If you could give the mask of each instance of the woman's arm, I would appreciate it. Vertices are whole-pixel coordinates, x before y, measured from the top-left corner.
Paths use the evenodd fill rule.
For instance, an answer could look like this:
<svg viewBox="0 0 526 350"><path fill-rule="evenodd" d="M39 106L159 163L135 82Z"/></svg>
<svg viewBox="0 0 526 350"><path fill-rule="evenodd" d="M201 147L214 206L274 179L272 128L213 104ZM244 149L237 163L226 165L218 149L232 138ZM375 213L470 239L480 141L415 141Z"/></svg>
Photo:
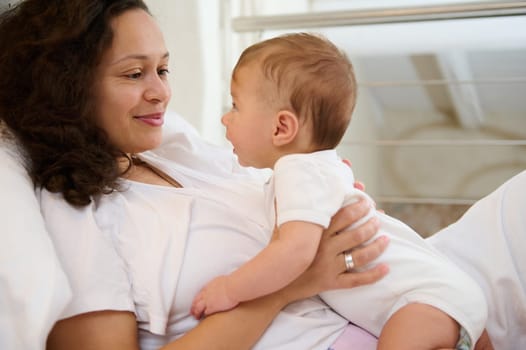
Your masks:
<svg viewBox="0 0 526 350"><path fill-rule="evenodd" d="M324 232L316 258L310 267L297 279L287 287L273 294L254 300L243 303L234 309L207 317L196 327L184 336L162 348L166 350L227 349L250 349L258 340L282 308L294 301L315 295L328 289L350 288L375 282L387 273L387 266L380 265L370 270L359 272L345 273L345 266L342 253L347 250L353 248L353 256L356 266L362 266L373 260L381 254L387 245L386 238L380 238L365 247L357 247L372 237L378 231L378 223L376 219L372 219L360 226L349 231L338 233L365 215L369 209L368 204L362 200L339 211L333 219L328 229ZM133 314L126 312L106 311L95 312L77 316L58 322L52 332L48 342L48 349L53 350L72 349L122 350L138 349L136 322Z"/></svg>
<svg viewBox="0 0 526 350"><path fill-rule="evenodd" d="M62 320L56 323L48 337L46 349L51 350L69 350L73 349L80 350L138 350L137 328L135 315L131 312L117 311L100 311L82 314Z"/></svg>

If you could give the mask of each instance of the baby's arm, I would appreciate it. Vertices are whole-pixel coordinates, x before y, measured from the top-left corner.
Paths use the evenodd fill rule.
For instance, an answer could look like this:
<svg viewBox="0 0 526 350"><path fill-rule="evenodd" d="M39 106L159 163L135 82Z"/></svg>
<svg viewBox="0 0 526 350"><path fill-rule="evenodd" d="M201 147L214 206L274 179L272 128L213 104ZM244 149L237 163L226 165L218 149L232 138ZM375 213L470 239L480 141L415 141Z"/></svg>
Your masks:
<svg viewBox="0 0 526 350"><path fill-rule="evenodd" d="M323 229L320 225L301 221L292 221L281 224L277 238L272 240L267 247L257 255L231 274L217 277L210 282L197 294L192 304L191 313L196 317L230 309L236 306L240 302L253 299L276 291L287 285L300 275L310 264L316 253Z"/></svg>

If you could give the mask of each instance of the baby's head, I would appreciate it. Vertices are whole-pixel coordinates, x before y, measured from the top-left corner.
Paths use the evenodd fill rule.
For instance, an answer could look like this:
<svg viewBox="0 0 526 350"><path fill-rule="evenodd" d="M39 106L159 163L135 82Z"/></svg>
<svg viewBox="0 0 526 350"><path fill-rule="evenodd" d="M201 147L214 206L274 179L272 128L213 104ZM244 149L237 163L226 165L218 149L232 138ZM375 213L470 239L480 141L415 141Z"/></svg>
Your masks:
<svg viewBox="0 0 526 350"><path fill-rule="evenodd" d="M260 97L272 111L284 110L296 115L301 129L308 129L307 133L301 137L308 137L309 151L321 150L335 148L341 140L350 121L356 98L356 83L352 65L345 53L327 39L320 35L304 33L297 33L283 35L260 42L249 47L242 53L232 73L232 79L234 83L240 69L249 65L257 65L260 72Z"/></svg>

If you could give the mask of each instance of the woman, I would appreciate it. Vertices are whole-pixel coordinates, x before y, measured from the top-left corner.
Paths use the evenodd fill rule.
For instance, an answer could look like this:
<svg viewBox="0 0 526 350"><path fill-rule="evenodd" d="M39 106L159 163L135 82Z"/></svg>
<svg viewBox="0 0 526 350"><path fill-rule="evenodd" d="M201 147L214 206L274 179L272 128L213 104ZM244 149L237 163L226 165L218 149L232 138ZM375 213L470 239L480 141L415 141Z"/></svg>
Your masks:
<svg viewBox="0 0 526 350"><path fill-rule="evenodd" d="M70 282L73 296L47 340L49 349L91 348L113 349L156 348L168 342L167 349L221 348L240 349L255 347L326 348L345 330L346 322L316 298L291 303L328 289L347 288L376 281L387 272L385 265L366 272L344 274L343 251L357 246L373 235L377 224L373 220L348 235L334 235L355 220L351 214L362 216L367 209L363 203L335 217L312 267L290 286L270 296L246 303L231 311L208 318L198 324L189 314L190 298L210 276L235 267L265 245L266 227L256 209L261 207L261 178L235 168L232 155L201 142L182 120L177 120L178 128L156 152L145 152L161 145L163 124L170 94L167 78L169 58L161 32L141 0L94 1L82 0L28 0L2 15L0 27L0 71L4 77L0 83L0 113L2 120L16 137L29 161L28 171L34 184L43 189L39 193L41 209L60 261ZM386 240L378 240L369 246L352 251L356 266L362 266L376 257L386 246ZM223 247L239 247L235 252L217 249L225 239L230 242ZM262 336L273 320L273 326Z"/></svg>
<svg viewBox="0 0 526 350"><path fill-rule="evenodd" d="M244 304L229 312L214 315L195 325L185 309L186 295L192 295L211 275L236 266L264 245L259 234L265 230L253 208L260 206L259 180L232 165L232 155L205 144L180 120L176 120L177 131L166 135L163 145L154 152L144 152L132 163L131 155L157 146L161 140L160 126L170 94L165 78L167 58L161 34L140 0L28 0L0 19L0 118L15 135L29 161L29 172L34 183L44 189L40 194L41 205L58 255L73 290L73 296L50 335L48 345L49 349L137 349L138 345L137 324L143 348L155 348L172 340L165 348L179 349L214 348L243 349L253 347L273 320L273 325L256 346L291 349L295 340L291 337L272 345L272 332L281 336L299 333L320 349L340 335L347 324L314 299L292 304L281 313L283 307L293 301L330 289L351 287L375 281L387 272L385 266L361 273L346 273L342 251L352 248L352 257L358 267L374 259L387 245L382 239L367 247L355 248L376 232L377 224L370 221L355 231L333 235L367 213L368 208L362 203L337 215L324 235L316 260L309 270L290 286L268 297ZM510 320L514 330L512 339L490 329L490 336L498 336L503 349L523 348L524 342L524 296L520 300L501 298L501 303L515 308L515 313L490 301L490 320L492 324ZM499 273L486 278L484 266L490 265L500 272L514 264L496 264L496 260L487 258L497 246L489 245L487 250L471 256L458 265L481 272L479 280L487 294L509 287L497 285ZM473 237L468 235L458 251L452 249L461 237L461 231L439 234L441 247L460 259ZM512 247L523 247L524 227L519 225L522 215L516 215L515 231L503 230L501 239L513 237ZM525 193L526 181L522 181L522 187L504 187L498 192L497 199L510 192ZM58 308L62 308L68 292L47 297ZM234 237L243 249L222 253L222 239L230 240L224 247L233 247ZM523 201L508 203L505 208L511 214L526 205ZM301 332L305 320L323 324L313 331ZM197 216L202 200L214 209ZM8 220L13 210L30 210L19 205L2 213ZM206 217L217 213L229 214L228 221ZM487 230L474 241L492 242ZM186 235L189 223L195 225L190 235ZM237 174L234 182L224 182L225 174L231 179ZM48 291L49 283L42 283L39 289ZM209 224L225 224L222 231ZM493 214L491 207L484 215L489 219ZM2 177L3 190L10 186ZM62 281L61 273L56 273L56 281ZM48 270L56 271L56 266L46 266ZM2 275L7 264L0 264ZM12 312L25 313L24 307ZM156 230L156 225L164 227L165 231ZM473 234L482 232L476 225ZM286 331L279 333L282 324Z"/></svg>

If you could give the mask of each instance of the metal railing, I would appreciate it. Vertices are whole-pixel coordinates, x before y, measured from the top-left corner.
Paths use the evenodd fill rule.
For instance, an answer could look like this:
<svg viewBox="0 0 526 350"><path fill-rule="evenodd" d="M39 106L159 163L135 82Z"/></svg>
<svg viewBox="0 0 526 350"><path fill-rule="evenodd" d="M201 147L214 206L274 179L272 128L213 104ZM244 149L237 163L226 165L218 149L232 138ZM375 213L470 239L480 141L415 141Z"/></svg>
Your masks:
<svg viewBox="0 0 526 350"><path fill-rule="evenodd" d="M232 18L232 30L236 32L252 32L264 30L270 30L331 27L373 24L381 24L406 22L429 21L508 16L526 15L526 1L518 1L506 2L500 1L475 4L473 3L410 7L376 9L372 10L347 10L281 15L247 16Z"/></svg>

